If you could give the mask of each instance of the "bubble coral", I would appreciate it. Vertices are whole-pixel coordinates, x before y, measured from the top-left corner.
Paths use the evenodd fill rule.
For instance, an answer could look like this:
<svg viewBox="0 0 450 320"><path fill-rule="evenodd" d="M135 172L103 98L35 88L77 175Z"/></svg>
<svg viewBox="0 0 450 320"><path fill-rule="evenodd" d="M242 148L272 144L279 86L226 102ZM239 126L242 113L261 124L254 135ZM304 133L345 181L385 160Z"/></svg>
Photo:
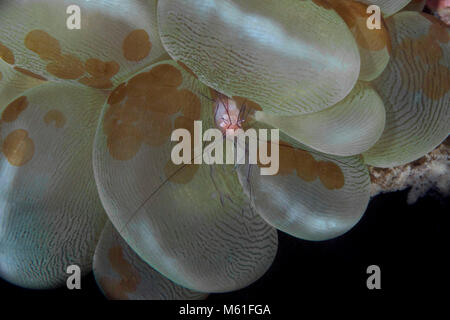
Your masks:
<svg viewBox="0 0 450 320"><path fill-rule="evenodd" d="M115 299L204 298L204 293L232 291L246 286L258 279L270 267L277 250L277 229L304 240L326 240L343 234L358 222L370 201L370 181L367 165L390 167L410 162L433 150L449 133L449 34L447 28L431 15L402 10L410 1L245 0L137 0L69 1L82 8L81 30L65 29L65 1L52 0L7 0L0 3L0 83L1 123L0 277L18 285L31 288L53 288L66 283L66 266L77 263L85 274L93 268L97 281L107 296ZM280 128L280 172L274 176L261 176L255 165L174 165L170 160L172 131L178 127L193 131L193 122L200 119L207 128L215 127L213 102L218 92L251 109L248 125L257 128ZM381 29L369 30L366 25L368 4L378 4L383 12Z"/></svg>

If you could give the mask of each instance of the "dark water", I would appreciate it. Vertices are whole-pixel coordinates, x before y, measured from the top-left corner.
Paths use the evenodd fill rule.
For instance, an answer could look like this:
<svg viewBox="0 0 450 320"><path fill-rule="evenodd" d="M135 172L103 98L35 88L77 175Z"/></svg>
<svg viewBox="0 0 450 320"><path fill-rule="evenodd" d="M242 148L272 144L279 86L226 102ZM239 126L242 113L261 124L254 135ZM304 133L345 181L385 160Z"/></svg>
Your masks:
<svg viewBox="0 0 450 320"><path fill-rule="evenodd" d="M406 203L407 191L376 196L371 202L365 215L355 228L339 238L323 242L311 242L298 240L279 231L279 248L277 256L271 268L259 281L240 291L223 294L213 294L207 299L210 303L233 302L237 303L261 302L281 304L296 300L301 301L303 297L316 297L320 299L349 297L366 298L377 296L386 296L395 298L400 295L420 296L438 292L445 288L444 281L448 271L444 259L448 252L447 239L448 231L449 199L443 199L429 194L410 207ZM23 299L37 301L77 301L82 300L97 301L105 300L96 285L92 273L82 280L82 290L70 291L64 288L55 290L38 291L22 289L0 280L0 301ZM378 265L381 270L381 290L368 290L366 284L368 265Z"/></svg>

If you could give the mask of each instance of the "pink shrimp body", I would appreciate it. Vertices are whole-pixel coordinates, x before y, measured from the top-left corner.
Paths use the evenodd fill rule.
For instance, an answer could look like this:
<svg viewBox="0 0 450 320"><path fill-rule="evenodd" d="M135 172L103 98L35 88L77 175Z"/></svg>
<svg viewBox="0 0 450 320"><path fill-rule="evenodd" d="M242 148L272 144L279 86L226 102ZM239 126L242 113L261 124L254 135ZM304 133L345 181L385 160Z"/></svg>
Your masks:
<svg viewBox="0 0 450 320"><path fill-rule="evenodd" d="M236 106L236 101L220 94L216 100L215 107L215 121L218 128L222 131L224 135L226 134L228 129L228 134L236 131L242 128L242 124L244 120L241 117L240 109Z"/></svg>

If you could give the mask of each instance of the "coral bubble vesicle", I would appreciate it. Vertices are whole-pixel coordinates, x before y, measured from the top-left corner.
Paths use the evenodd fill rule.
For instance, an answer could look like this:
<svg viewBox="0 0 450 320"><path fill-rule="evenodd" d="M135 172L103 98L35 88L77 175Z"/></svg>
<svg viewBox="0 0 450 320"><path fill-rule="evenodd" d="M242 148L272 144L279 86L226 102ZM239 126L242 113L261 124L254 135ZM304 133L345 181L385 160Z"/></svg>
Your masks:
<svg viewBox="0 0 450 320"><path fill-rule="evenodd" d="M384 102L386 110L386 128L381 137L373 147L363 154L367 164L379 167L390 167L405 164L421 157L431 151L447 137L450 130L450 35L447 27L431 15L414 12L400 12L387 20L389 29L392 34L393 46L393 52L391 60L383 74L372 83Z"/></svg>
<svg viewBox="0 0 450 320"><path fill-rule="evenodd" d="M265 112L257 112L255 118L260 121L278 128L286 134L318 151L330 154L343 156L356 155L366 151L377 142L383 132L385 124L385 111L383 102L374 89L369 85L362 82L358 82L350 94L340 102L334 106L325 110L311 114L295 116L279 116L263 113Z"/></svg>
<svg viewBox="0 0 450 320"><path fill-rule="evenodd" d="M138 256L127 244L114 228L111 223L108 222L105 227L96 249L93 264L93 269L96 280L101 289L107 298L115 300L196 300L204 299L209 295L204 293L195 292L177 285L153 269Z"/></svg>
<svg viewBox="0 0 450 320"><path fill-rule="evenodd" d="M172 0L158 2L158 17L160 36L166 50L175 60L180 61L196 74L203 83L229 96L240 96L248 98L261 106L265 112L287 115L297 115L326 109L343 99L351 90L357 81L360 70L360 59L357 45L349 29L341 17L333 10L313 1L281 0L277 1L259 0L208 1L204 0Z"/></svg>
<svg viewBox="0 0 450 320"><path fill-rule="evenodd" d="M370 180L367 168L359 156L345 157L333 156L313 151L305 146L286 136L281 135L280 148L280 166L278 174L273 176L262 176L254 165L245 165L238 168L239 179L255 210L272 226L282 231L299 238L313 241L330 239L342 235L353 227L361 218L368 204L370 196Z"/></svg>
<svg viewBox="0 0 450 320"><path fill-rule="evenodd" d="M101 0L93 1L75 0L69 3L81 8L81 25L79 30L72 30L65 25L67 3L59 0L3 0L0 5L0 27L2 34L0 41L0 58L9 64L47 79L100 89L111 89L131 74L136 72L156 59L166 54L161 44L156 23L156 0L141 1L137 0L124 1L120 0Z"/></svg>
<svg viewBox="0 0 450 320"><path fill-rule="evenodd" d="M348 27L351 31L358 45L361 61L361 67L359 80L368 81L372 81L380 75L389 62L391 46L389 33L383 18L381 18L379 29L372 29L368 28L367 23L369 16L367 12L369 5L357 1L341 0L334 0L329 2L331 7L343 18Z"/></svg>
<svg viewBox="0 0 450 320"><path fill-rule="evenodd" d="M220 292L234 290L244 287L258 279L272 263L277 250L277 231L265 223L261 217L252 209L239 183L236 171L228 165L175 165L170 158L173 144L170 140L170 134L174 129L185 128L192 134L195 120L203 120L204 130L214 126L213 109L209 89L197 80L175 61L163 61L144 69L114 90L105 106L94 149L94 169L101 199L112 223L131 248L149 265L177 284L200 292Z"/></svg>
<svg viewBox="0 0 450 320"><path fill-rule="evenodd" d="M1 140L0 173L2 180L0 187L0 276L14 284L29 288L45 289L63 286L67 280L66 268L71 264L79 265L84 275L90 271L94 250L105 222L106 216L99 200L91 165L93 141L98 117L100 113L102 103L107 97L99 91L76 86L51 83L45 83L25 91L1 110L1 120L0 133Z"/></svg>

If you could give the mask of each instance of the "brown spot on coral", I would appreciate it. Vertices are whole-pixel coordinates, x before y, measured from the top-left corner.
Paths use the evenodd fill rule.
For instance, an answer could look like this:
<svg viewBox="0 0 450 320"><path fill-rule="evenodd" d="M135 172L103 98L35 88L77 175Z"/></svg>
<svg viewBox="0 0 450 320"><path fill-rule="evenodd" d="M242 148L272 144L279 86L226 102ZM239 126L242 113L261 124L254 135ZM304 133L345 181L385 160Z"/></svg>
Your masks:
<svg viewBox="0 0 450 320"><path fill-rule="evenodd" d="M2 114L2 120L6 122L12 122L16 120L20 114L21 113L28 107L28 101L26 96L21 96L9 104L5 109Z"/></svg>
<svg viewBox="0 0 450 320"><path fill-rule="evenodd" d="M48 72L61 79L74 80L80 78L85 72L84 66L81 60L72 55L61 55L48 64L46 68Z"/></svg>
<svg viewBox="0 0 450 320"><path fill-rule="evenodd" d="M144 30L140 29L141 30L135 30L130 33L125 39L122 46L123 52L124 57L128 60L137 62L142 60L148 56L151 50L152 45L150 41L148 33Z"/></svg>
<svg viewBox="0 0 450 320"><path fill-rule="evenodd" d="M358 20L361 19L366 18L365 21L367 21L366 8L367 10L368 5L359 2L343 0L333 0L330 4L334 10L338 13L350 29L354 28L358 24Z"/></svg>
<svg viewBox="0 0 450 320"><path fill-rule="evenodd" d="M189 131L192 137L194 134L194 121L191 119L187 117L183 116L180 116L175 119L174 129L185 129Z"/></svg>
<svg viewBox="0 0 450 320"><path fill-rule="evenodd" d="M172 131L172 124L169 115L165 113L159 112L152 112L151 114L147 113L143 115L144 117L141 121L141 131L143 134L143 142L151 146L160 146L164 144L170 136Z"/></svg>
<svg viewBox="0 0 450 320"><path fill-rule="evenodd" d="M369 29L367 26L367 22L368 16L366 12L368 5L356 1L340 0L333 0L330 4L333 8L343 19L352 32L359 47L372 51L378 51L387 47L390 52L391 42L389 33L383 17L382 22L381 29Z"/></svg>
<svg viewBox="0 0 450 320"><path fill-rule="evenodd" d="M2 80L3 76L1 72L0 73L0 80Z"/></svg>
<svg viewBox="0 0 450 320"><path fill-rule="evenodd" d="M340 167L334 163L329 161L317 161L308 151L296 148L283 141L279 141L279 170L277 175L288 175L293 174L296 170L296 175L303 180L307 182L312 182L319 178L323 185L328 189L341 189L344 185L344 176ZM258 158L258 167L266 167L269 165L262 165ZM270 155L271 146L270 140L267 147Z"/></svg>
<svg viewBox="0 0 450 320"><path fill-rule="evenodd" d="M153 90L149 91L146 96L147 106L152 110L156 112L160 112L168 114L174 114L180 111L180 107L184 102L182 93L173 89L169 88L163 88L155 86Z"/></svg>
<svg viewBox="0 0 450 320"><path fill-rule="evenodd" d="M427 34L419 36L415 38L404 38L400 43L396 49L393 58L400 64L404 64L399 69L403 84L408 84L407 89L411 92L418 92L422 91L425 96L430 99L437 100L442 99L449 90L450 84L449 78L450 78L449 68L439 63L445 54L440 43L446 43L448 40L448 32L446 27L437 23L431 24ZM413 65L420 65L421 71L417 76L413 77L409 71ZM427 17L432 22L436 19Z"/></svg>
<svg viewBox="0 0 450 320"><path fill-rule="evenodd" d="M287 175L292 173L295 169L295 158L292 146L280 140L279 149L279 170L277 175ZM271 164L262 165L259 158L259 153L258 155L258 163L260 167L269 167ZM267 145L268 154L271 154L271 145L270 140Z"/></svg>
<svg viewBox="0 0 450 320"><path fill-rule="evenodd" d="M176 89L182 82L182 75L180 71L171 65L165 64L156 66L148 72L141 73L129 80L127 87L127 95L134 97L141 97L146 98L151 95L152 99L156 96L162 97L169 92L174 93Z"/></svg>
<svg viewBox="0 0 450 320"><path fill-rule="evenodd" d="M77 79L82 76L85 72L83 63L75 56L68 54L65 55L61 54L61 48L58 40L54 38L46 32L42 30L33 30L26 35L25 42L25 46L30 50L38 54L41 59L50 61L46 68L49 73L61 79L68 79L72 80Z"/></svg>
<svg viewBox="0 0 450 320"><path fill-rule="evenodd" d="M382 21L380 29L375 29L371 30L366 27L365 23L365 19L358 19L358 26L353 31L354 36L357 43L360 47L372 51L378 51L387 48L388 52L391 53L391 41L390 37L389 32L383 19Z"/></svg>
<svg viewBox="0 0 450 320"><path fill-rule="evenodd" d="M9 163L14 166L22 166L29 162L32 159L35 152L35 146L33 140L28 136L28 132L22 129L18 129L10 133L6 138L3 143L2 150Z"/></svg>
<svg viewBox="0 0 450 320"><path fill-rule="evenodd" d="M132 159L136 155L140 148L143 140L142 133L140 129L134 126L127 123L120 123L122 124L117 124L108 136L107 141L108 148L111 155L115 159L124 161Z"/></svg>
<svg viewBox="0 0 450 320"><path fill-rule="evenodd" d="M79 82L88 86L93 87L99 89L107 89L112 87L111 78L119 72L120 67L118 63L113 61L108 62L104 62L98 59L88 59L85 64L85 68L87 72L92 76L90 77L85 77L79 80Z"/></svg>
<svg viewBox="0 0 450 320"><path fill-rule="evenodd" d="M321 7L325 9L331 9L333 8L330 2L326 0L313 0L313 1L316 5Z"/></svg>
<svg viewBox="0 0 450 320"><path fill-rule="evenodd" d="M285 175L292 174L296 168L295 149L291 145L283 141L279 141L279 170L277 175ZM258 167L268 167L271 165L262 163L258 152ZM271 141L267 141L267 154L271 155Z"/></svg>
<svg viewBox="0 0 450 320"><path fill-rule="evenodd" d="M119 67L118 63L113 61L105 62L102 61L98 59L88 59L85 64L86 71L92 75L93 76L98 78L105 77L110 78L115 75L119 71Z"/></svg>
<svg viewBox="0 0 450 320"><path fill-rule="evenodd" d="M152 83L153 86L168 87L177 87L181 85L183 79L181 71L171 65L167 64L161 64L154 67L150 72Z"/></svg>
<svg viewBox="0 0 450 320"><path fill-rule="evenodd" d="M198 79L197 75L184 63L181 61L177 61L178 64L186 71L197 79Z"/></svg>
<svg viewBox="0 0 450 320"><path fill-rule="evenodd" d="M100 280L101 285L106 295L111 299L128 300L128 294L136 291L138 285L141 280L140 276L131 264L124 258L123 254L123 250L120 246L116 246L109 249L108 255L108 259L110 263L112 268L116 273L120 275L120 280L113 279L105 277Z"/></svg>
<svg viewBox="0 0 450 320"><path fill-rule="evenodd" d="M61 111L57 110L49 110L44 117L44 121L47 125L51 125L49 124L54 123L55 127L58 128L62 128L64 127L66 123L66 119L64 115Z"/></svg>
<svg viewBox="0 0 450 320"><path fill-rule="evenodd" d="M173 129L172 119L176 113L181 113L175 120L175 126L181 117L188 119L192 123L200 117L201 103L199 98L189 90L183 89L179 90L177 86L181 85L183 79L181 71L169 64L162 64L154 67L149 71L138 74L127 82L120 85L112 92L108 100L110 106L105 114L103 129L107 137L107 143L111 156L118 160L130 160L135 156L143 144L151 146L160 146L168 141Z"/></svg>
<svg viewBox="0 0 450 320"><path fill-rule="evenodd" d="M62 54L59 41L51 36L47 32L40 30L33 30L26 36L25 45L28 49L38 54L40 58L49 62L45 69L50 73L60 79L73 80L77 80L81 83L88 86L99 89L110 89L113 85L110 79L119 72L120 67L118 63L113 61L106 62L93 58L89 59L84 63L78 58L70 54ZM88 71L89 76L82 77Z"/></svg>
<svg viewBox="0 0 450 320"><path fill-rule="evenodd" d="M331 190L343 188L345 182L344 175L340 167L334 163L329 161L320 161L316 164L318 164L318 173L320 180L326 188Z"/></svg>
<svg viewBox="0 0 450 320"><path fill-rule="evenodd" d="M110 95L108 99L108 104L112 105L120 103L126 96L127 92L127 85L126 83L122 83L115 89L113 91Z"/></svg>
<svg viewBox="0 0 450 320"><path fill-rule="evenodd" d="M39 75L23 68L15 66L14 69L19 72L25 75L39 80L46 81L48 80L46 78Z"/></svg>
<svg viewBox="0 0 450 320"><path fill-rule="evenodd" d="M429 36L423 36L416 39L406 39L400 44L398 54L404 54L406 58L414 61L414 58L419 58L424 65L429 65L438 64L443 55L443 51L441 47L437 41ZM406 52L400 52L404 50L408 50L412 53ZM411 57L411 53L414 55Z"/></svg>
<svg viewBox="0 0 450 320"><path fill-rule="evenodd" d="M60 46L59 41L51 36L46 32L42 30L33 30L26 35L25 42L25 46L30 50L36 53L44 60L53 60L59 58L61 54L61 50Z"/></svg>
<svg viewBox="0 0 450 320"><path fill-rule="evenodd" d="M201 102L198 96L188 90L184 89L178 91L178 105L182 107L178 109L184 116L192 121L199 119L201 114Z"/></svg>
<svg viewBox="0 0 450 320"><path fill-rule="evenodd" d="M311 182L317 179L318 173L318 163L311 154L304 150L299 149L295 149L294 153L295 157L295 167L297 171L297 176L304 180L304 181Z"/></svg>
<svg viewBox="0 0 450 320"><path fill-rule="evenodd" d="M14 64L15 62L15 60L13 52L7 47L0 42L0 58L4 60L6 63L10 64Z"/></svg>

